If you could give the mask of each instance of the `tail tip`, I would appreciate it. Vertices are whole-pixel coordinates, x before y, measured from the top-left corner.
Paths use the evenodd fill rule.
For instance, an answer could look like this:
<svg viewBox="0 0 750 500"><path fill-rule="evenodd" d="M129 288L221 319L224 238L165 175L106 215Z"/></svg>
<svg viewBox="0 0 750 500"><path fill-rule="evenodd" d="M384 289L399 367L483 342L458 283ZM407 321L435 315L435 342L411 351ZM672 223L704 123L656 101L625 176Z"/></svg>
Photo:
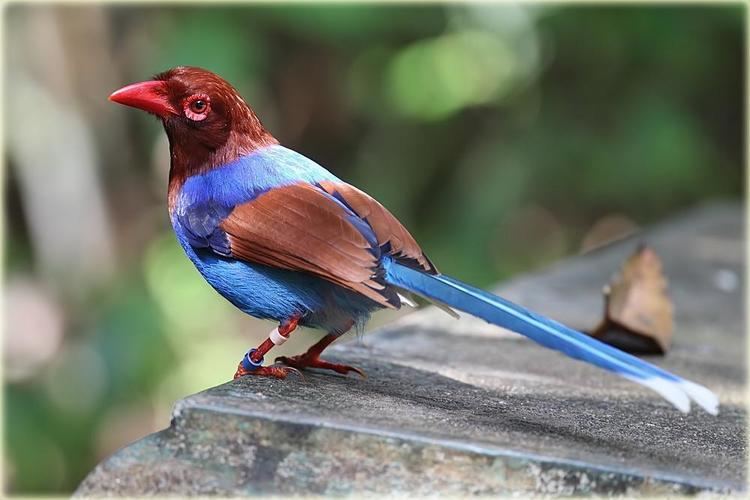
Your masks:
<svg viewBox="0 0 750 500"><path fill-rule="evenodd" d="M644 385L655 391L674 406L681 412L687 414L690 410L690 399L679 383L659 377L654 377L638 380Z"/></svg>
<svg viewBox="0 0 750 500"><path fill-rule="evenodd" d="M673 405L681 412L686 414L690 412L691 404L691 400L698 404L708 413L714 416L718 415L719 411L719 400L715 393L700 385L686 380L674 381L658 377L654 377L648 379L642 380L642 383L658 393Z"/></svg>
<svg viewBox="0 0 750 500"><path fill-rule="evenodd" d="M715 416L719 414L719 401L717 395L707 388L698 384L688 381L682 381L681 384L685 393L708 413Z"/></svg>

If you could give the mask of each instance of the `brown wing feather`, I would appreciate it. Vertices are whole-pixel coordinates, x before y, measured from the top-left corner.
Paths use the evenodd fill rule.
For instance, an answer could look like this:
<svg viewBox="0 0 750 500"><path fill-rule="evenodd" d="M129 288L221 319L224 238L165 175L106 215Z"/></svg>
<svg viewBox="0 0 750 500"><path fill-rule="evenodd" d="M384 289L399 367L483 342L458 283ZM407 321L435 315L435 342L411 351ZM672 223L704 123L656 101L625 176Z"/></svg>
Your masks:
<svg viewBox="0 0 750 500"><path fill-rule="evenodd" d="M381 293L386 288L376 281L374 275L378 265L377 258L369 251L370 243L349 220L346 209L332 200L330 196L315 186L307 184L297 184L271 190L252 201L236 207L220 225L221 229L227 233L232 254L240 259L284 269L306 271L362 294L386 307L395 307L390 301L392 295Z"/></svg>
<svg viewBox="0 0 750 500"><path fill-rule="evenodd" d="M326 181L320 183L321 187L331 195L337 195L361 218L367 221L372 228L378 240L378 245L390 244L392 255L413 261L424 270L436 274L437 270L405 227L384 207L374 199L362 191L348 184Z"/></svg>

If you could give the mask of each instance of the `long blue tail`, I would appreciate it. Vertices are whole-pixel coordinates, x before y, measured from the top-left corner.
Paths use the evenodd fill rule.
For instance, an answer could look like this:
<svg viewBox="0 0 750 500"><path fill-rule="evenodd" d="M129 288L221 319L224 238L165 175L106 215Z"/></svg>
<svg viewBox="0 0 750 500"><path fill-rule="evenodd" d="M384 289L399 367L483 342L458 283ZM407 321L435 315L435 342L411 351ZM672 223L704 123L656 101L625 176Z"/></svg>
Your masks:
<svg viewBox="0 0 750 500"><path fill-rule="evenodd" d="M713 415L718 414L718 399L714 393L702 386L686 380L557 322L534 313L497 296L444 275L429 275L388 260L385 264L387 282L393 285L483 319L491 323L524 335L544 346L564 353L571 357L593 364L651 388L683 412L689 412L691 399Z"/></svg>

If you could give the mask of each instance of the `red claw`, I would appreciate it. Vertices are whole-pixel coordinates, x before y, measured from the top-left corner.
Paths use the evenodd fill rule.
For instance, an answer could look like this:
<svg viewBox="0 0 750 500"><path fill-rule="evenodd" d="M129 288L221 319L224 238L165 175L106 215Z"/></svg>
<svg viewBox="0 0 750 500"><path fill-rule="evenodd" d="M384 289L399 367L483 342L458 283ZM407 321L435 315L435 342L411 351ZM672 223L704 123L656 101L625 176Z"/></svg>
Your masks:
<svg viewBox="0 0 750 500"><path fill-rule="evenodd" d="M301 355L291 357L281 356L276 358L274 362L281 363L287 366L299 369L314 368L329 370L345 375L351 372L355 372L363 378L367 378L365 372L358 368L349 365L332 363L322 359L317 356L312 356L306 353Z"/></svg>

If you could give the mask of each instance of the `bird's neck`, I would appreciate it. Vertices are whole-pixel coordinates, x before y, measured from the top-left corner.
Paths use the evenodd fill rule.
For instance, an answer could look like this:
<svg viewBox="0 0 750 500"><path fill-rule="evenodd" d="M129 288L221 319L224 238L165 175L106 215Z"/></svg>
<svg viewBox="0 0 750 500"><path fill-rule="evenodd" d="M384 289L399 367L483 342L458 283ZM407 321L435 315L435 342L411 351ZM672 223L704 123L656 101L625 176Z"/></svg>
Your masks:
<svg viewBox="0 0 750 500"><path fill-rule="evenodd" d="M237 127L232 127L218 147L213 147L212 143L184 140L178 135L167 129L170 146L170 165L168 195L170 207L172 206L180 189L187 179L193 176L200 175L228 164L261 148L279 143L262 125L251 111L251 116L238 122L244 125Z"/></svg>

